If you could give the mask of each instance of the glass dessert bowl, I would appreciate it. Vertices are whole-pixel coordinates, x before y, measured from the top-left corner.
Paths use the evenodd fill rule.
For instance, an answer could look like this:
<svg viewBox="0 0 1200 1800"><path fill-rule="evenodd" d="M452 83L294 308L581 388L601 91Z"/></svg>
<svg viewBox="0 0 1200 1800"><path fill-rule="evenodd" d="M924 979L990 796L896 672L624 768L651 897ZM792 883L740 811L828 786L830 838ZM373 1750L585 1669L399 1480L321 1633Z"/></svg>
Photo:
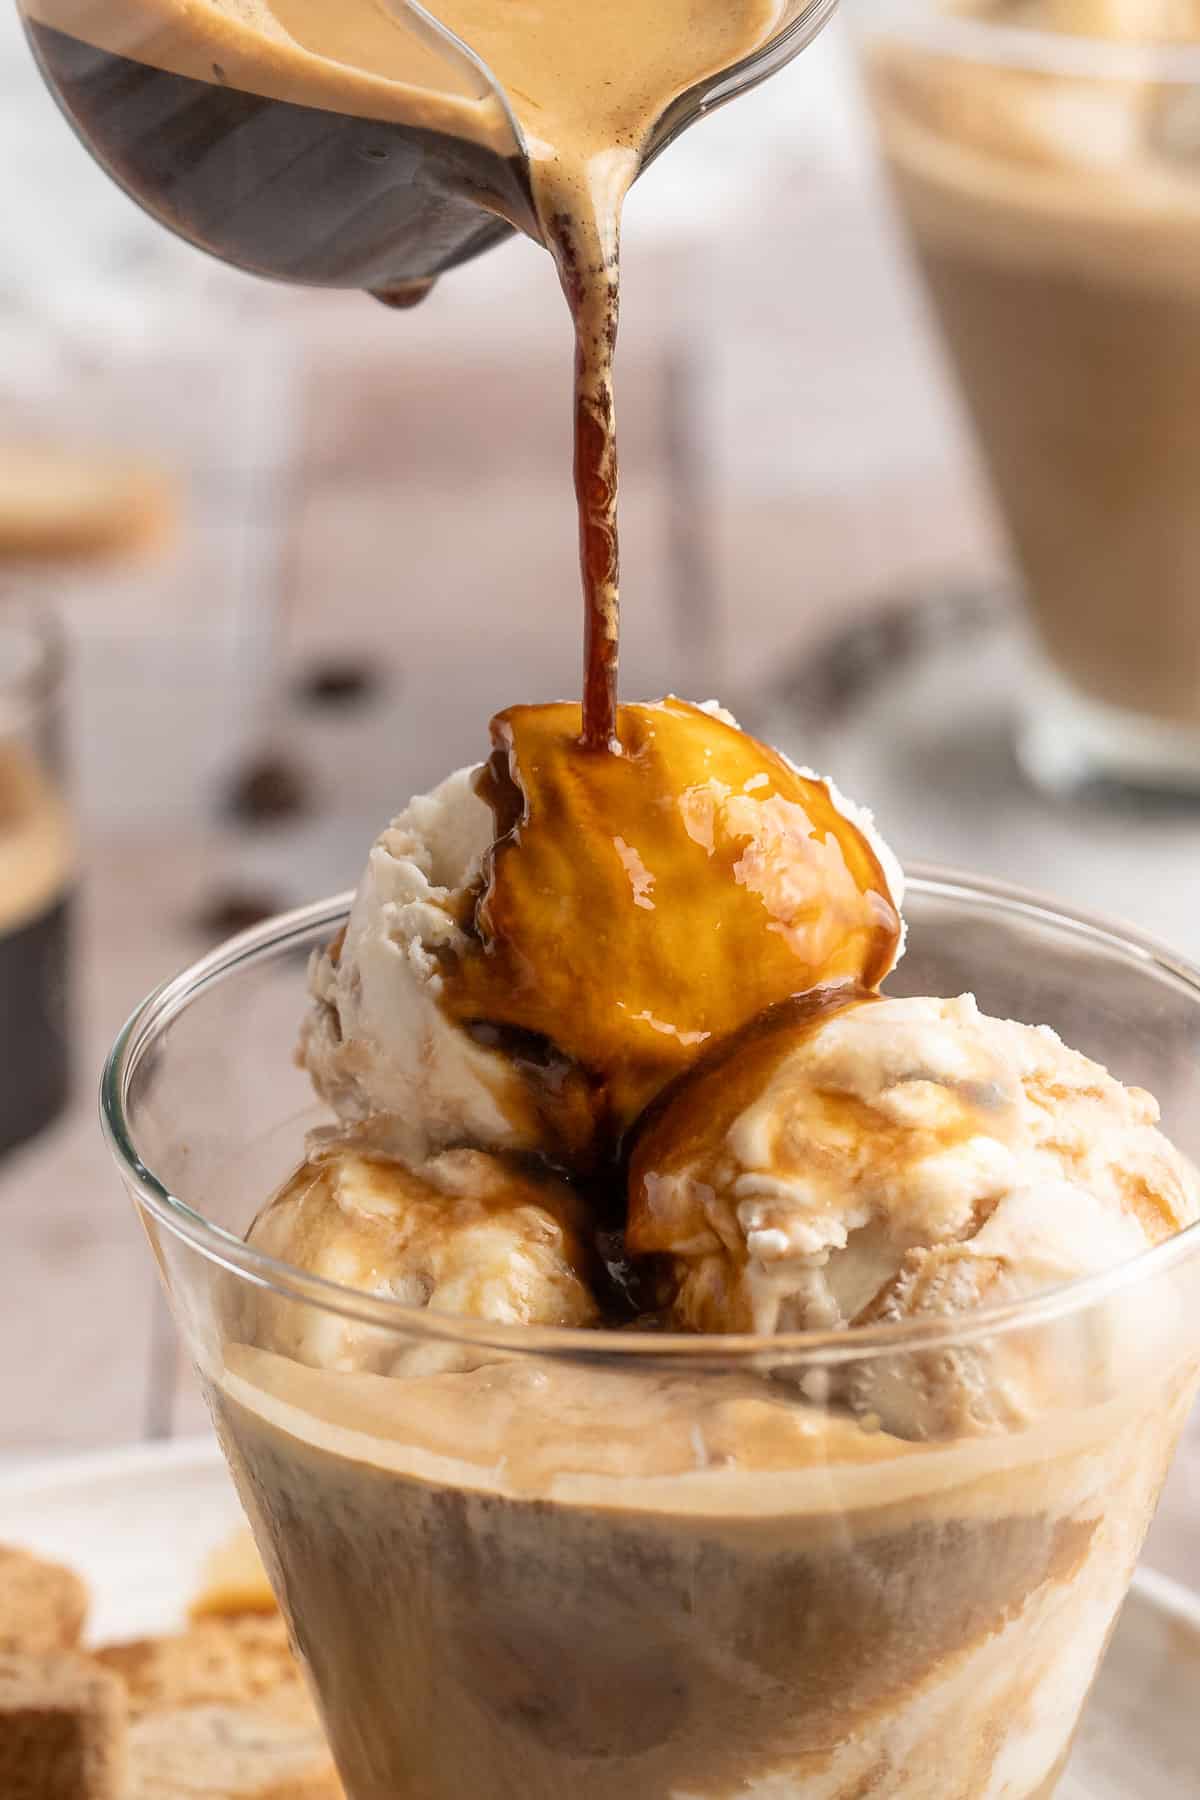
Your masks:
<svg viewBox="0 0 1200 1800"><path fill-rule="evenodd" d="M1033 1800L1053 1794L1200 1373L1200 1225L1095 1274L1014 1301L827 1330L760 1335L516 1325L429 1309L301 1270L244 1241L250 1223L292 1170L300 1134L329 1120L291 1056L304 958L328 945L349 913L345 896L289 915L236 939L151 995L122 1032L104 1074L103 1113L110 1142L144 1224L283 1609L317 1692L349 1800L562 1800L724 1800L728 1797ZM908 883L909 941L888 995L975 993L985 1013L1050 1023L1083 1052L1157 1093L1176 1146L1200 1157L1200 975L1155 946L995 885L931 873ZM913 1411L908 1400L949 1395L972 1403Z"/></svg>

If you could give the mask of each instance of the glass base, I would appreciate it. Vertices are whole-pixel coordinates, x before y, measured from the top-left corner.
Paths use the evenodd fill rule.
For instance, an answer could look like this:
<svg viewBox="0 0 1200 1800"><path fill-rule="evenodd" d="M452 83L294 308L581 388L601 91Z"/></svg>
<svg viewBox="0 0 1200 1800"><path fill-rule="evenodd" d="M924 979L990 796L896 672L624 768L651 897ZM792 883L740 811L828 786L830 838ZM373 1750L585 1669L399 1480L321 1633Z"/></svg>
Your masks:
<svg viewBox="0 0 1200 1800"><path fill-rule="evenodd" d="M1050 670L1041 670L1027 703L1024 721L1018 729L1016 745L1020 765L1032 782L1054 794L1072 793L1097 782L1136 789L1200 797L1200 733L1135 714L1081 696Z"/></svg>
<svg viewBox="0 0 1200 1800"><path fill-rule="evenodd" d="M768 692L732 699L743 723L802 763L833 775L844 792L871 805L882 833L902 860L919 859L975 870L1057 895L1089 910L1127 918L1191 955L1200 955L1200 923L1193 900L1200 826L1197 792L1177 778L1167 787L1097 776L1095 760L1068 756L1060 743L1053 766L1047 755L1033 777L1023 732L1043 675L1020 608L994 589L964 586L903 596L805 651Z"/></svg>

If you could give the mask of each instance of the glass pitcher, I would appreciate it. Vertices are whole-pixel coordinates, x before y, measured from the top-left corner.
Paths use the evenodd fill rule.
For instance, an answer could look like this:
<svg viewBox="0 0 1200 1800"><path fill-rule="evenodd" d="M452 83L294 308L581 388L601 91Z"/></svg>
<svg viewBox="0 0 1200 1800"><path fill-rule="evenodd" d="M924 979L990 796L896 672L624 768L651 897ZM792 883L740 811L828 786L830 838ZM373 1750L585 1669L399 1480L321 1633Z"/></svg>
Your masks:
<svg viewBox="0 0 1200 1800"><path fill-rule="evenodd" d="M539 240L526 143L509 98L481 58L415 0L385 0L355 12L352 43L341 0L257 0L250 10L256 24L213 0L185 7L176 0L19 0L29 40L44 78L77 134L106 171L155 218L191 243L244 270L292 283L365 289L397 305L417 300L442 272L482 252L516 229ZM642 154L643 167L694 120L774 72L809 42L831 16L838 0L785 0L773 35L756 52L676 98L659 119Z"/></svg>

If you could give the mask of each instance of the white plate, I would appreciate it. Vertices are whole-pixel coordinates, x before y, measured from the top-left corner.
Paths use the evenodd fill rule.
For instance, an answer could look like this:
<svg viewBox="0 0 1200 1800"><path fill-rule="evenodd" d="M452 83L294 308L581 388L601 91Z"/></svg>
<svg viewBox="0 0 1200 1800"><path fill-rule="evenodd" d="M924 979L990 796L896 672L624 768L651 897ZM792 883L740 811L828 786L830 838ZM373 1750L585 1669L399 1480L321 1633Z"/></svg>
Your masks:
<svg viewBox="0 0 1200 1800"><path fill-rule="evenodd" d="M241 1508L218 1449L211 1437L135 1446L32 1465L0 1475L0 1542L16 1544L75 1568L86 1579L94 1599L88 1637L97 1643L178 1629L198 1588L204 1559L242 1520Z"/></svg>
<svg viewBox="0 0 1200 1800"><path fill-rule="evenodd" d="M240 1517L239 1504L213 1441L200 1439L107 1452L0 1475L0 1541L18 1543L78 1568L94 1592L93 1638L103 1640L174 1628L181 1623L206 1554L226 1537ZM1124 1611L1091 1704L1074 1761L1058 1800L1182 1800L1200 1790L1200 1600L1161 1576L1141 1571Z"/></svg>

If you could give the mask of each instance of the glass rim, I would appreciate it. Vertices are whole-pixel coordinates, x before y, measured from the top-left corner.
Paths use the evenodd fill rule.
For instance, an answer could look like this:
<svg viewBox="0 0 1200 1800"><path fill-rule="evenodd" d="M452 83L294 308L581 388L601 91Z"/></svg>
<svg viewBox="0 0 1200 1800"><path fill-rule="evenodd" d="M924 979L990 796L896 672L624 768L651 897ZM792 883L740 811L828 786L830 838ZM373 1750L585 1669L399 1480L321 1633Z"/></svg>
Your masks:
<svg viewBox="0 0 1200 1800"><path fill-rule="evenodd" d="M760 1363L830 1367L880 1355L943 1349L1044 1325L1075 1315L1126 1289L1159 1277L1200 1251L1200 1220L1108 1270L1069 1281L1023 1299L975 1309L967 1315L904 1320L839 1330L727 1335L513 1325L417 1308L390 1297L377 1297L302 1270L250 1245L169 1190L140 1158L126 1114L126 1097L140 1061L166 1028L199 996L246 967L276 956L318 929L333 931L344 921L354 894L349 890L271 918L225 941L153 990L126 1020L106 1060L100 1083L100 1121L110 1150L138 1205L179 1241L248 1285L396 1335L499 1351L587 1361L669 1362L678 1366ZM1200 968L1152 938L1093 913L1063 906L1020 886L918 862L905 871L907 891L924 897L977 904L1048 926L1133 959L1191 989L1200 1010Z"/></svg>
<svg viewBox="0 0 1200 1800"><path fill-rule="evenodd" d="M966 60L1099 80L1188 84L1200 82L1200 43L1183 40L1122 40L1056 30L1041 26L1005 23L980 15L972 16L942 10L938 0L869 0L855 29L867 41L875 35L895 37L929 52Z"/></svg>

